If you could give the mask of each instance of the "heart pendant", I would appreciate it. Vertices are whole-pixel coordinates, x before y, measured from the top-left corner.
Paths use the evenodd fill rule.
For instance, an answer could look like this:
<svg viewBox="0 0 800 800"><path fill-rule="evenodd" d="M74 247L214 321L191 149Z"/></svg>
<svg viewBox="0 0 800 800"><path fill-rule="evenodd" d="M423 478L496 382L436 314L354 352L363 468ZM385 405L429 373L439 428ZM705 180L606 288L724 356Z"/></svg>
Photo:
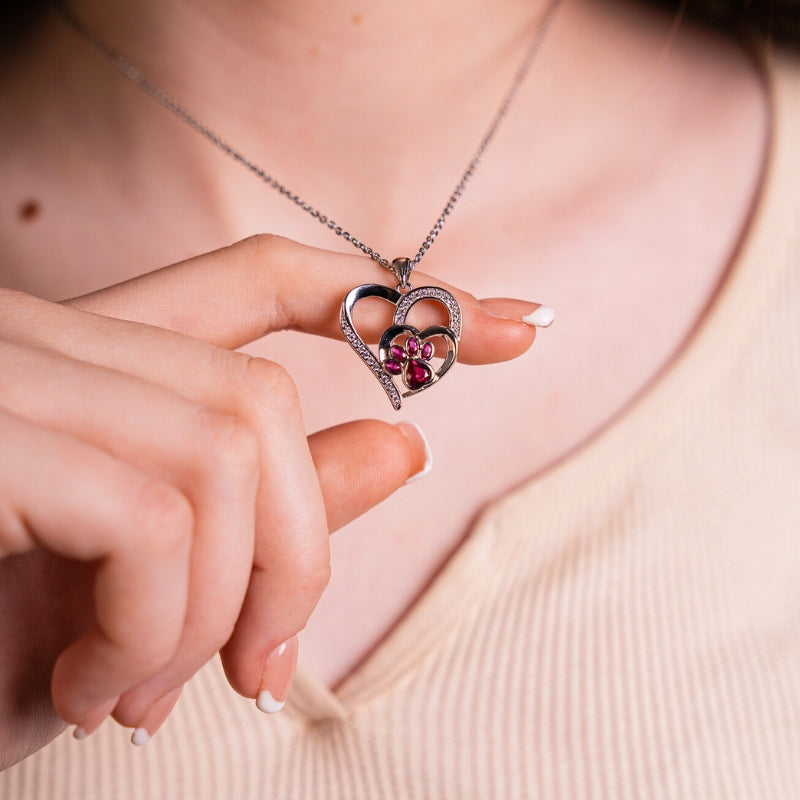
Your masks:
<svg viewBox="0 0 800 800"><path fill-rule="evenodd" d="M440 287L419 287L404 293L379 284L367 284L355 288L346 295L341 306L340 324L346 339L382 385L395 409L401 409L401 399L425 390L442 378L456 360L461 330L461 310L455 296ZM381 335L377 357L355 330L352 319L352 311L357 302L366 297L380 297L395 305L393 324ZM420 331L405 322L412 306L421 300L436 300L448 310L449 326L432 326ZM444 344L445 354L437 369L430 363L438 343ZM401 393L395 380L399 380L405 390Z"/></svg>

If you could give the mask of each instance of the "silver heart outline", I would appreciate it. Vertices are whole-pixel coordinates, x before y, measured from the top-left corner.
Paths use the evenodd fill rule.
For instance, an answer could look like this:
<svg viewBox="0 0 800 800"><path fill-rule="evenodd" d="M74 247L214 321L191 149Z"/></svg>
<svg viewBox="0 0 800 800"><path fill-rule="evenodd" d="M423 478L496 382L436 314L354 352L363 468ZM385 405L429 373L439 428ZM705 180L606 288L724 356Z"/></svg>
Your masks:
<svg viewBox="0 0 800 800"><path fill-rule="evenodd" d="M344 297L340 312L340 326L347 341L381 384L395 409L400 411L402 398L418 392L430 387L443 376L456 360L462 322L460 306L454 296L440 287L419 287L403 294L396 290L379 284L366 284L354 288ZM352 311L357 302L367 297L379 297L392 303L395 307L393 322L395 326L403 326L411 308L415 303L425 299L433 299L445 306L449 315L449 326L445 328L452 336L445 361L435 373L434 381L419 390L410 390L401 396L391 376L386 372L378 359L355 330L352 318Z"/></svg>

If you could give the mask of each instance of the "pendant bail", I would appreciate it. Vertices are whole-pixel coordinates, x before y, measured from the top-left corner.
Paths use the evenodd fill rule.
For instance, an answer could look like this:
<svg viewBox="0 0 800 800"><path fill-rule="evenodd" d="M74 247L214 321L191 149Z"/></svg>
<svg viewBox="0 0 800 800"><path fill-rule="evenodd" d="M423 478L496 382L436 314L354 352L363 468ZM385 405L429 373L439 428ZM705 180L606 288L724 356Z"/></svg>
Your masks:
<svg viewBox="0 0 800 800"><path fill-rule="evenodd" d="M407 258L397 258L392 261L391 269L399 281L397 290L404 293L410 291L414 287L408 282L413 271L414 267L413 263Z"/></svg>

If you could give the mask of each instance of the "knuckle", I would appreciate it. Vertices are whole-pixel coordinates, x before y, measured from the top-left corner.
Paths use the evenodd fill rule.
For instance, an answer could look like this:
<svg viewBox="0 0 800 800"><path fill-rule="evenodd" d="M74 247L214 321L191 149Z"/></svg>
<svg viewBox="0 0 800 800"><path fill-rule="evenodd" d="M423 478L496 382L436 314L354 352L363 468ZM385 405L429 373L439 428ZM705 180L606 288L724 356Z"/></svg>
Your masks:
<svg viewBox="0 0 800 800"><path fill-rule="evenodd" d="M280 238L276 235L269 233L258 233L248 237L244 241L245 245L257 252L267 251L274 247Z"/></svg>
<svg viewBox="0 0 800 800"><path fill-rule="evenodd" d="M240 354L241 358L235 360L232 364L232 382L238 402L261 409L267 408L278 413L293 405L299 405L299 393L292 377L280 364L261 358Z"/></svg>
<svg viewBox="0 0 800 800"><path fill-rule="evenodd" d="M136 505L142 517L137 528L152 548L163 552L167 552L182 548L191 536L194 525L194 514L191 504L181 492L168 484L154 478L145 479L139 490Z"/></svg>
<svg viewBox="0 0 800 800"><path fill-rule="evenodd" d="M182 626L178 624L167 624L150 625L146 636L141 634L141 629L119 624L105 624L96 631L113 654L112 662L124 664L124 672L130 678L140 680L165 668L174 658L178 650L182 634Z"/></svg>
<svg viewBox="0 0 800 800"><path fill-rule="evenodd" d="M292 309L286 306L282 299L287 286L285 265L292 262L302 250L307 249L293 241L279 235L262 233L250 237L233 246L242 248L243 261L250 280L256 286L259 296L263 298L266 326L264 333L270 330L276 330L291 326L293 319Z"/></svg>
<svg viewBox="0 0 800 800"><path fill-rule="evenodd" d="M291 400L298 398L298 390L290 374L280 365L262 358L250 357L245 367L244 379L247 386L252 392L262 397L272 397L287 398Z"/></svg>
<svg viewBox="0 0 800 800"><path fill-rule="evenodd" d="M305 557L297 566L297 591L302 595L317 600L327 586L331 576L331 568L329 558L324 557L320 554L313 554Z"/></svg>
<svg viewBox="0 0 800 800"><path fill-rule="evenodd" d="M135 648L125 648L127 664L136 673L142 675L154 674L165 668L174 658L179 646L181 630L177 629L157 635L153 635L137 640Z"/></svg>
<svg viewBox="0 0 800 800"><path fill-rule="evenodd" d="M285 249L289 243L285 238L274 234L266 233L259 233L248 237L235 246L244 248L246 252L251 253L260 268L267 264L278 255L280 251Z"/></svg>
<svg viewBox="0 0 800 800"><path fill-rule="evenodd" d="M197 441L201 456L197 464L214 472L232 470L242 474L254 474L258 471L259 455L259 447L256 435L248 424L234 416L202 408L199 413L198 426L201 433Z"/></svg>

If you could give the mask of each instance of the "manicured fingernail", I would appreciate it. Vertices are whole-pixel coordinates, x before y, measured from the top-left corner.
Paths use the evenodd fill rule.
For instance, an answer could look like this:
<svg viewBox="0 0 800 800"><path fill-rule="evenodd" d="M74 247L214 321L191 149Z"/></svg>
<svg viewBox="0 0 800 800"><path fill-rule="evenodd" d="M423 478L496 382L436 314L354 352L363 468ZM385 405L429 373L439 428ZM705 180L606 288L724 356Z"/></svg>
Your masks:
<svg viewBox="0 0 800 800"><path fill-rule="evenodd" d="M268 713L274 713L281 710L284 706L295 674L299 647L298 638L294 636L275 649L268 657L261 681L261 685L256 704L261 711Z"/></svg>
<svg viewBox="0 0 800 800"><path fill-rule="evenodd" d="M396 427L403 432L406 437L413 441L421 442L424 450L424 462L419 470L410 476L404 483L408 484L420 479L429 473L433 466L433 459L430 447L427 438L418 424L408 421L404 421L396 424Z"/></svg>
<svg viewBox="0 0 800 800"><path fill-rule="evenodd" d="M138 746L146 744L164 722L176 704L182 690L182 685L156 700L144 715L139 724L134 730L131 736L131 743Z"/></svg>
<svg viewBox="0 0 800 800"><path fill-rule="evenodd" d="M536 310L522 318L522 322L538 327L547 327L552 323L556 316L556 311L551 307L544 305L540 305Z"/></svg>
<svg viewBox="0 0 800 800"><path fill-rule="evenodd" d="M131 736L131 743L137 746L142 746L148 742L150 738L150 736L146 728L142 727L137 727L133 732Z"/></svg>
<svg viewBox="0 0 800 800"><path fill-rule="evenodd" d="M479 302L482 312L494 318L521 322L538 327L546 327L551 324L557 314L552 307L521 300L506 298L487 298Z"/></svg>
<svg viewBox="0 0 800 800"><path fill-rule="evenodd" d="M119 700L119 696L115 696L86 714L82 722L77 725L73 731L73 737L78 740L84 739L96 730L109 715L113 710Z"/></svg>

